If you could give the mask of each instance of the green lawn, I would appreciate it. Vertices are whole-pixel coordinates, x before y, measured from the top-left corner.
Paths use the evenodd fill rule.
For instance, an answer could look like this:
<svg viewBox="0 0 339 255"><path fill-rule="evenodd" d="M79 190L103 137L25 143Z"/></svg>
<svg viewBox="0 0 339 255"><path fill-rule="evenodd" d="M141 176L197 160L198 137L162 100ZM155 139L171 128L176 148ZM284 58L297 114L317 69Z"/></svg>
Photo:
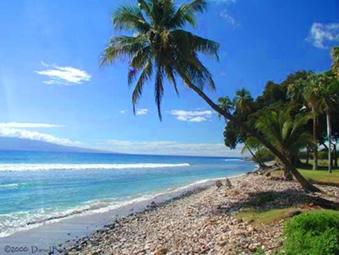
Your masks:
<svg viewBox="0 0 339 255"><path fill-rule="evenodd" d="M307 179L315 183L321 184L338 185L339 185L339 169L335 169L332 173L329 173L325 170L314 170L302 169L298 169L303 176Z"/></svg>
<svg viewBox="0 0 339 255"><path fill-rule="evenodd" d="M283 220L289 219L295 215L297 211L300 213L306 212L311 210L312 212L321 211L329 211L333 212L333 210L321 209L313 209L309 208L307 209L303 208L289 207L291 208L273 209L272 209L265 211L256 210L251 208L248 208L236 214L236 218L239 220L240 219L247 222L250 222L252 225L257 226L269 224ZM334 211L337 212L339 216L339 211Z"/></svg>
<svg viewBox="0 0 339 255"><path fill-rule="evenodd" d="M320 160L319 163L319 170L313 170L309 168L298 168L298 171L308 180L314 183L321 184L339 186L339 168L333 168L332 173L328 173L327 168L326 162L324 160ZM274 172L273 171L272 176L282 176L282 170L278 170Z"/></svg>
<svg viewBox="0 0 339 255"><path fill-rule="evenodd" d="M262 224L269 224L284 219L289 218L289 217L294 214L292 213L299 209L292 207L291 208L273 209L272 209L265 211L256 210L251 208L248 208L238 213L237 212L236 218L247 222L251 222L253 225L258 226Z"/></svg>
<svg viewBox="0 0 339 255"><path fill-rule="evenodd" d="M308 210L311 208L303 209L295 207L281 208L275 209L275 208L268 210L256 210L250 207L243 210L237 213L236 217L244 221L250 222L254 225L259 226L263 224L269 224L280 220L284 220L290 218L296 210L303 212ZM339 169L334 169L332 173L328 173L327 170L313 170L302 168L298 168L298 171L307 179L314 183L332 185L339 186ZM281 170L277 170L270 174L273 176L282 176L283 172Z"/></svg>

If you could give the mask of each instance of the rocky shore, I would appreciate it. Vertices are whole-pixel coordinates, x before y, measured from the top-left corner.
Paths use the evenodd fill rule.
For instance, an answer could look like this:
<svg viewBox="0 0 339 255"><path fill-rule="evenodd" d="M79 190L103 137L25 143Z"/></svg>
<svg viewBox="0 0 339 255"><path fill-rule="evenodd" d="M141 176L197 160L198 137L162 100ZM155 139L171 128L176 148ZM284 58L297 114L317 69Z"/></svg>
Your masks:
<svg viewBox="0 0 339 255"><path fill-rule="evenodd" d="M247 208L266 210L273 208L294 208L287 217L300 213L300 210L317 207L312 201L317 194L310 195L302 191L296 182L288 182L249 173L247 176L222 181L211 187L191 194L187 194L176 200L160 205L152 203L146 211L117 220L105 228L77 241L73 246L68 248L67 254L117 254L121 255L140 254L232 254L253 254L260 248L267 254L273 254L282 244L282 231L284 219L280 219L266 224L257 224L253 222L243 220L236 215ZM322 190L326 192L326 199L339 201L339 187L320 186Z"/></svg>

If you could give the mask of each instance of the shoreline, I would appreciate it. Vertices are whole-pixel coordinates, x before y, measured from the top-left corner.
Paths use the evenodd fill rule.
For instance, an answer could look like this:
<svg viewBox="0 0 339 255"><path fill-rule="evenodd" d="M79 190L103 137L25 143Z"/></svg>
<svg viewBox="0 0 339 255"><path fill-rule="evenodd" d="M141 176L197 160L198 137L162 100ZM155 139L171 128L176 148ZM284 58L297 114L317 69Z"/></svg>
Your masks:
<svg viewBox="0 0 339 255"><path fill-rule="evenodd" d="M283 240L282 233L285 220L301 212L319 208L313 204L314 200L318 195L304 192L296 181L287 181L271 179L259 174L253 173L230 179L231 187L225 181L218 189L215 185L168 202L114 221L92 234L77 240L73 246L67 247L66 252L70 255L93 254L117 254L121 255L140 254L170 255L177 254L220 254L224 255L253 254L261 248L266 254L273 254L281 247ZM250 220L238 218L238 212L245 212L249 208L262 210L281 209L288 208L283 217L269 222L256 223ZM323 191L334 194L339 194L339 187L322 186ZM339 198L330 195L326 198L339 202Z"/></svg>
<svg viewBox="0 0 339 255"><path fill-rule="evenodd" d="M7 236L0 238L0 250L4 251L8 246L13 247L27 247L26 251L19 254L45 254L53 250L54 254L62 254L64 249L72 246L80 239L91 235L98 231L100 231L116 220L134 215L139 213L143 213L155 207L160 207L190 195L198 193L213 186L217 180L224 180L227 178L233 180L241 178L247 174L241 174L235 176L215 178L197 181L184 186L175 188L172 190L165 191L151 195L147 197L136 198L115 206L104 207L96 210L85 211L84 213L71 215L63 218L53 219L48 222L41 223L37 226L33 226L19 231Z"/></svg>

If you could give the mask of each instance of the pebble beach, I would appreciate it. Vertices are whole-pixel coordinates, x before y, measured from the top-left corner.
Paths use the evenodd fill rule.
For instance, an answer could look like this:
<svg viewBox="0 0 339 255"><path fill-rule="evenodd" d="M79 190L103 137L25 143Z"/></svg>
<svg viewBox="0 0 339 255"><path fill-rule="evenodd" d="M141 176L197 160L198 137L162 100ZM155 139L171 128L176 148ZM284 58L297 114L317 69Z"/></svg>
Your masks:
<svg viewBox="0 0 339 255"><path fill-rule="evenodd" d="M171 201L161 204L151 203L145 211L127 216L116 220L110 224L90 235L76 241L72 246L67 248L66 254L115 254L119 255L142 254L238 254L252 254L259 250L263 251L267 254L272 254L282 246L282 238L283 225L287 218L300 213L301 211L317 207L311 198L318 195L305 193L295 181L286 181L254 174L249 174L245 176L218 181L215 185L202 189L197 189ZM258 209L265 211L274 208L293 208L285 218L265 224L258 224L238 218L238 213L249 208ZM319 186L326 193L325 197L330 200L339 202L339 187Z"/></svg>

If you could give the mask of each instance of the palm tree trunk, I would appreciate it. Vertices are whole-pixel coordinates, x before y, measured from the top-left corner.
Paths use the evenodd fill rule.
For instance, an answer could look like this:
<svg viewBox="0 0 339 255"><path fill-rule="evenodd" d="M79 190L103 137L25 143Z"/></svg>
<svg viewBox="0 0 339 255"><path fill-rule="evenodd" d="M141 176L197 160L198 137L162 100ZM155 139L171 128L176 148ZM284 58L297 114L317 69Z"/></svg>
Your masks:
<svg viewBox="0 0 339 255"><path fill-rule="evenodd" d="M338 168L337 152L336 141L335 139L334 148L334 167L337 168Z"/></svg>
<svg viewBox="0 0 339 255"><path fill-rule="evenodd" d="M202 90L197 87L188 79L184 79L185 83L208 104L211 108L230 121L231 121L240 128L244 129L243 130L259 140L264 146L270 150L273 154L277 156L286 167L287 171L288 171L292 174L305 190L313 192L320 192L320 190L305 179L296 169L287 157L286 157L279 151L270 143L259 133L254 129L249 127L243 122L238 120L232 115L228 112L222 109L209 98ZM182 77L186 77L185 73L180 72L180 67L178 71Z"/></svg>
<svg viewBox="0 0 339 255"><path fill-rule="evenodd" d="M329 112L328 110L326 114L327 124L327 128L328 144L328 172L331 173L332 173L332 160L331 155L332 157L331 144L331 126L331 117Z"/></svg>
<svg viewBox="0 0 339 255"><path fill-rule="evenodd" d="M306 150L306 165L310 164L309 163L309 148L307 145Z"/></svg>
<svg viewBox="0 0 339 255"><path fill-rule="evenodd" d="M313 166L313 170L317 170L318 168L318 149L317 132L317 118L314 112L313 117L313 137L314 145L313 149L314 157L313 156L314 161Z"/></svg>

